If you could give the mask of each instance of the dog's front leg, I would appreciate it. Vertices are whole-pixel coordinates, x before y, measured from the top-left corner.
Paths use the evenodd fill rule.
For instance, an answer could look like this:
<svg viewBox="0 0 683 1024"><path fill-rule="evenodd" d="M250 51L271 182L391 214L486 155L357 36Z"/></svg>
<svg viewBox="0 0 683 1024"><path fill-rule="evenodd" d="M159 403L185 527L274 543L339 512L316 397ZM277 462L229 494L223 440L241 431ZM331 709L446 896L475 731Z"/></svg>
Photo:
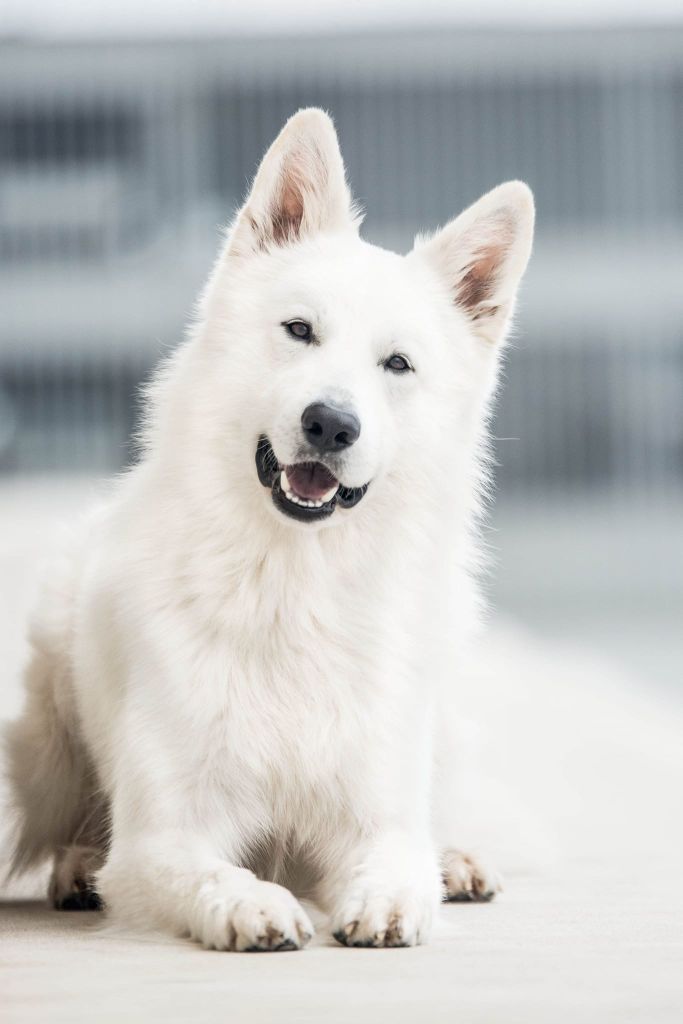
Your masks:
<svg viewBox="0 0 683 1024"><path fill-rule="evenodd" d="M240 951L273 951L303 948L311 938L313 927L299 903L287 889L275 884L259 880L252 872L218 856L208 839L186 829L141 830L124 838L115 838L108 861L97 877L97 887L107 907L119 920L146 928L158 928L195 939L207 948Z"/></svg>
<svg viewBox="0 0 683 1024"><path fill-rule="evenodd" d="M441 882L437 856L430 835L394 827L388 827L379 831L371 838L359 839L351 844L336 871L324 880L320 894L321 903L330 909L333 936L341 943L348 946L375 947L417 945L427 940L433 918L441 897Z"/></svg>
<svg viewBox="0 0 683 1024"><path fill-rule="evenodd" d="M281 886L260 880L249 870L236 866L217 856L203 837L185 831L170 830L153 834L141 833L134 838L114 844L108 862L99 874L98 887L107 907L120 919L148 928L155 927L193 938L207 948L241 951L259 950L270 951L302 948L311 938L313 928L307 916L293 895Z"/></svg>

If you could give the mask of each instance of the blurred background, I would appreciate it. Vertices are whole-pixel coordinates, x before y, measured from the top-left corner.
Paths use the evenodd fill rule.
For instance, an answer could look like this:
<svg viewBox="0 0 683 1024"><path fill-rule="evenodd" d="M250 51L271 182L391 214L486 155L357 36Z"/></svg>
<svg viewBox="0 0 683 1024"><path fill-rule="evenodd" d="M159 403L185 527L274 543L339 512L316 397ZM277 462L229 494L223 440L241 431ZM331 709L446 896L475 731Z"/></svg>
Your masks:
<svg viewBox="0 0 683 1024"><path fill-rule="evenodd" d="M370 241L406 251L416 231L439 226L493 185L512 177L529 181L538 203L538 242L523 292L495 423L498 500L486 535L496 567L489 586L494 608L559 641L588 645L676 699L683 696L683 14L681 4L539 3L329 2L117 3L5 1L0 14L0 523L4 573L4 621L12 622L24 587L26 559L44 540L49 521L77 511L94 481L125 466L138 412L137 389L161 355L177 342L218 245L219 231L240 201L261 155L286 118L301 105L323 105L336 120L353 190L367 210L364 234Z"/></svg>

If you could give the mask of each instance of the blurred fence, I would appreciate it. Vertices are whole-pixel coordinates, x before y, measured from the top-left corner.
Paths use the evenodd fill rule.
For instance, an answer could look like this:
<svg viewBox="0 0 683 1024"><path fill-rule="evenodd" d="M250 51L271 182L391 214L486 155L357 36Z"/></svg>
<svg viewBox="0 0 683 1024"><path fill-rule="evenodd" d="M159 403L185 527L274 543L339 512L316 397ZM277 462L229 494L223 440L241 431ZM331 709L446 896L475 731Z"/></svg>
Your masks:
<svg viewBox="0 0 683 1024"><path fill-rule="evenodd" d="M287 116L302 105L324 105L335 117L355 194L367 208L366 238L406 249L416 231L443 223L482 192L508 177L527 179L538 197L539 235L495 427L499 442L500 484L509 495L522 488L663 496L681 490L683 469L683 31L640 31L460 32L146 44L0 45L0 469L7 473L51 469L111 470L123 464L136 411L135 389L163 350L177 341L198 287L208 271L222 225L240 200L260 156Z"/></svg>

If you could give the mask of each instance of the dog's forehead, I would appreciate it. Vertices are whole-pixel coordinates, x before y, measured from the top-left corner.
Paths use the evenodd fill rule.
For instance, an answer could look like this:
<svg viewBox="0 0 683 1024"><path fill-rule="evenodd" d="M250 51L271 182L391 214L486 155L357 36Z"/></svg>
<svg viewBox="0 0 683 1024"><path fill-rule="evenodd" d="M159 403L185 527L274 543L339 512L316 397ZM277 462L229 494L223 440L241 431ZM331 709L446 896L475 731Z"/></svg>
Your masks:
<svg viewBox="0 0 683 1024"><path fill-rule="evenodd" d="M375 322L382 325L416 320L428 315L431 298L425 275L403 256L372 245L357 238L345 239L330 238L319 240L315 245L298 247L291 251L275 281L276 301L299 302L313 313L323 318L345 320L363 320L371 329Z"/></svg>

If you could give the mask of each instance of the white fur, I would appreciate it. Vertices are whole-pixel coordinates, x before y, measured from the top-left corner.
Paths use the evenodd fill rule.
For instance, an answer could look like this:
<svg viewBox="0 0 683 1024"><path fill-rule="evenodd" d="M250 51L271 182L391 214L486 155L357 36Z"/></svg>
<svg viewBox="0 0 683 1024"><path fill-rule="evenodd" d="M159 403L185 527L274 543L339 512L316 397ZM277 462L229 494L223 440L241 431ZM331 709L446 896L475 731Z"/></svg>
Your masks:
<svg viewBox="0 0 683 1024"><path fill-rule="evenodd" d="M442 864L451 896L474 890L485 873L459 854L453 717L459 687L466 686L465 642L477 619L475 522L484 483L485 423L500 350L531 244L533 207L528 187L514 181L498 188L404 258L361 241L333 126L324 113L310 109L293 116L269 151L211 275L191 335L161 370L151 391L141 461L118 481L105 505L90 516L35 621L26 711L9 732L11 773L22 822L15 860L20 869L71 843L108 851L96 885L112 914L143 926L162 927L220 949L287 948L304 946L313 926L282 882L319 901L341 941L370 945L411 944L425 939L442 891ZM257 477L253 458L258 435L267 434L281 463L295 461L303 407L322 398L353 403L362 423L361 436L343 458L344 485L371 484L362 502L318 524L297 524L278 511ZM308 346L289 337L280 323L294 316L311 321L322 343ZM416 372L394 375L381 365L395 351L409 356Z"/></svg>

